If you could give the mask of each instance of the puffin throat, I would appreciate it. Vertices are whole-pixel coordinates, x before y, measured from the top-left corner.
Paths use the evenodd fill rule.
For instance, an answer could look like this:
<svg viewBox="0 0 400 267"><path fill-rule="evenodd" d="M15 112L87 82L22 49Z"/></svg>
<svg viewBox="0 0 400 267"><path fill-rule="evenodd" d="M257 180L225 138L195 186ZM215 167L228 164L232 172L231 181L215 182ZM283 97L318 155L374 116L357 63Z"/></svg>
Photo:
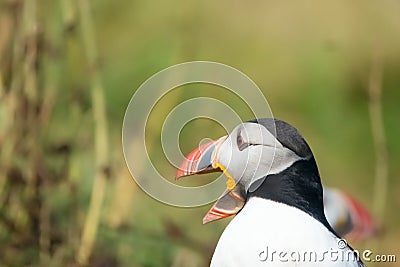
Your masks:
<svg viewBox="0 0 400 267"><path fill-rule="evenodd" d="M248 192L247 200L253 197L258 197L274 201L288 205L299 209L313 217L320 222L333 233L337 235L328 222L324 214L323 199L323 191L321 182L316 163L313 157L309 159L303 159L296 162L288 168L279 173L268 175L260 186L253 192Z"/></svg>

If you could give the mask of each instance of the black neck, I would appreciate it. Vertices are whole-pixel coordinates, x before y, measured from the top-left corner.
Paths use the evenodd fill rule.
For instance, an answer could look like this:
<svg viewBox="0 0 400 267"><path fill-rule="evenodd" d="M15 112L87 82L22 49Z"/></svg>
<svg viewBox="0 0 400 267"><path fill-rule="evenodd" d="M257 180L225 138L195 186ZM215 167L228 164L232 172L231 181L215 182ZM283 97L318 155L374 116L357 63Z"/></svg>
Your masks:
<svg viewBox="0 0 400 267"><path fill-rule="evenodd" d="M323 191L316 163L313 157L312 159L298 161L288 168L280 173L269 175L265 178L263 182L255 191L248 194L248 199L252 197L260 197L289 205L297 208L307 213L319 221L333 233L338 236L329 224L324 214L323 201Z"/></svg>

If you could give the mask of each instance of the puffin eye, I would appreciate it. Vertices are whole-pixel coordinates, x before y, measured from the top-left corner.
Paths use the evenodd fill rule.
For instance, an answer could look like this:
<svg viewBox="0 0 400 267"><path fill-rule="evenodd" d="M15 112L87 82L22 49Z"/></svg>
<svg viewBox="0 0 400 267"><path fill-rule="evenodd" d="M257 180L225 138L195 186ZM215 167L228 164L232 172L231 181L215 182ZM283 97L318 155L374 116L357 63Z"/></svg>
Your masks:
<svg viewBox="0 0 400 267"><path fill-rule="evenodd" d="M237 137L237 145L240 151L241 151L247 147L248 145L249 144L245 142L241 134L239 133Z"/></svg>

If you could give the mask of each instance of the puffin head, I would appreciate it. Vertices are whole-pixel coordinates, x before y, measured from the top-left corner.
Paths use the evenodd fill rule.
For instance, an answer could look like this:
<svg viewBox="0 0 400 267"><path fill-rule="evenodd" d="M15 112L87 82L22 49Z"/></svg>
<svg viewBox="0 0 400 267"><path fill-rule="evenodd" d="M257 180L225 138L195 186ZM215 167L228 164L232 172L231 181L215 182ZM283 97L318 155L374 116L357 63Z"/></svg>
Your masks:
<svg viewBox="0 0 400 267"><path fill-rule="evenodd" d="M230 134L213 141L203 144L189 154L178 169L176 178L198 174L221 171L227 176L226 190L216 202L203 219L204 223L234 215L239 212L251 197L260 197L287 204L301 209L325 224L326 220L323 209L322 187L316 164L310 148L304 139L294 127L283 121L272 118L264 118L245 122L235 127Z"/></svg>

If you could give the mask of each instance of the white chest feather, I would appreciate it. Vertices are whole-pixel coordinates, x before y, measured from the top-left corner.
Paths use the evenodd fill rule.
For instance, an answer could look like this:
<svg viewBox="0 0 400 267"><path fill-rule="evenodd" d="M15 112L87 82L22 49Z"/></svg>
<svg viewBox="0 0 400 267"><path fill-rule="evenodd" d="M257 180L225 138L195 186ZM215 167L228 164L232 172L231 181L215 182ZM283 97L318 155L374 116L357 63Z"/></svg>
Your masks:
<svg viewBox="0 0 400 267"><path fill-rule="evenodd" d="M253 197L249 201L238 215L232 220L223 233L215 250L211 263L211 267L274 266L358 266L348 246L340 247L343 243L322 224L304 212L293 207L272 201Z"/></svg>

